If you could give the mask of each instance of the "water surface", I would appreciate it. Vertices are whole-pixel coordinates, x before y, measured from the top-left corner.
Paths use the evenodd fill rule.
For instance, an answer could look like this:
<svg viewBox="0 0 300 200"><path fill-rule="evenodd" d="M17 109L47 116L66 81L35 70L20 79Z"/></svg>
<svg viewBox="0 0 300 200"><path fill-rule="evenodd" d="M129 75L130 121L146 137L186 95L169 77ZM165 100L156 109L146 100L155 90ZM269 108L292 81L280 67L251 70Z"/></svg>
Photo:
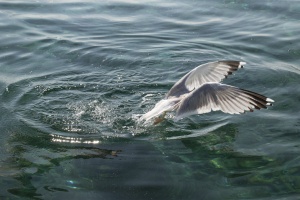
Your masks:
<svg viewBox="0 0 300 200"><path fill-rule="evenodd" d="M224 0L202 1L128 1L67 1L44 0L36 1L4 1L0 2L0 179L0 197L6 199L190 199L296 199L300 191L300 112L300 65L299 35L300 5L295 1L244 1ZM150 110L164 95L180 77L195 67L206 62L225 59L246 61L247 66L223 82L260 93L275 100L274 107L238 116L217 112L185 118L176 123L170 119L157 126L142 126L136 123L138 116Z"/></svg>

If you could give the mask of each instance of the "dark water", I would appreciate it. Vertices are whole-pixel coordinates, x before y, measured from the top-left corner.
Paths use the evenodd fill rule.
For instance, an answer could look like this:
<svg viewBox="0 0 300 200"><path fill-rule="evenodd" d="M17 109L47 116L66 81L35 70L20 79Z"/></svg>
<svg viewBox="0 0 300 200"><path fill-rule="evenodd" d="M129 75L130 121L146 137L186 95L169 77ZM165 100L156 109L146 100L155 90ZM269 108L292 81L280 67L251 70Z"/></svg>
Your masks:
<svg viewBox="0 0 300 200"><path fill-rule="evenodd" d="M0 1L0 195L0 199L206 199L298 199L300 192L300 42L300 5L298 1L245 1L241 0L185 1L148 1L144 3L137 1L67 1L44 0L30 1ZM144 127L137 124L137 117L152 108L181 76L201 63L224 59L247 61L247 66L231 77L225 83L261 93L275 100L274 106L269 109L237 116L217 112L187 118L175 123L170 119L157 126Z"/></svg>

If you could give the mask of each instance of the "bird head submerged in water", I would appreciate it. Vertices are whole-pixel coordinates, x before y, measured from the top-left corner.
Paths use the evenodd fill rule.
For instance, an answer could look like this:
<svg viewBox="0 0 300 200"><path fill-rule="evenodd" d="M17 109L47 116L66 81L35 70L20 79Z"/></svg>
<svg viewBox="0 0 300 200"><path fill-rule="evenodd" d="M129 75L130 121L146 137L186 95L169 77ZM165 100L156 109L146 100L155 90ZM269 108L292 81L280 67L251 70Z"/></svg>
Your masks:
<svg viewBox="0 0 300 200"><path fill-rule="evenodd" d="M157 124L164 120L166 113L173 111L175 112L175 121L194 114L201 114L219 110L225 113L234 114L240 114L248 111L253 112L254 109L266 108L272 105L273 100L257 93L232 86L219 83L230 74L242 67L247 63L238 61L218 61L204 64L197 67L190 71L177 82L173 86L166 95L165 98L158 102L153 109L141 116L140 121L148 122L154 119L154 124Z"/></svg>

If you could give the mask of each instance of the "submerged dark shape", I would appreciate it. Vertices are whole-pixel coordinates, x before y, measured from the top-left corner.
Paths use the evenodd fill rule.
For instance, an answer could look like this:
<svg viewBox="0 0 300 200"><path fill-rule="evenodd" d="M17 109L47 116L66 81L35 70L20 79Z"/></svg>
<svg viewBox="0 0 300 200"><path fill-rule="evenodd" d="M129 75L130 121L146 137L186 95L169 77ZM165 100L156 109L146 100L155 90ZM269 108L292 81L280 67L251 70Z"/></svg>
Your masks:
<svg viewBox="0 0 300 200"><path fill-rule="evenodd" d="M240 114L248 111L253 112L254 109L266 108L272 105L273 100L257 93L232 86L219 83L225 78L244 66L247 63L239 61L218 61L204 64L197 67L190 71L177 82L174 85L166 95L166 97L157 103L153 109L141 116L140 121L146 120L146 122L154 118L154 124L158 124L165 118L166 112L175 111L175 121L194 114L201 114L219 110L225 113L234 114Z"/></svg>

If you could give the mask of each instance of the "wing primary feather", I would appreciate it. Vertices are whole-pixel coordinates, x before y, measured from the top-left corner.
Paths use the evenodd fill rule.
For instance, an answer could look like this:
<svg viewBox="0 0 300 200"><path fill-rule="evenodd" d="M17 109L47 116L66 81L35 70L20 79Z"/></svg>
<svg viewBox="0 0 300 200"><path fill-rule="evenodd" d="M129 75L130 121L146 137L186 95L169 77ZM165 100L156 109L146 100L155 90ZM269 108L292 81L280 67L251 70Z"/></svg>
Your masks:
<svg viewBox="0 0 300 200"><path fill-rule="evenodd" d="M246 111L245 106L240 100L239 96L235 95L231 93L228 93L228 96L232 98L230 99L233 99L233 101L232 101L239 110L238 112L241 113L245 111Z"/></svg>
<svg viewBox="0 0 300 200"><path fill-rule="evenodd" d="M225 96L221 96L221 100L224 106L224 109L222 110L223 112L232 114L232 112L230 108L230 106L228 102L228 100Z"/></svg>
<svg viewBox="0 0 300 200"><path fill-rule="evenodd" d="M268 98L262 95L248 90L243 89L239 89L241 90L245 93L250 95L256 97L260 98L266 101L267 99Z"/></svg>
<svg viewBox="0 0 300 200"><path fill-rule="evenodd" d="M235 100L236 100L235 96L232 101L231 99L230 101L229 97L231 97L227 94L226 94L229 100L228 103L231 107L231 109L233 112L233 114L237 114L240 112L238 111L237 110L238 106L237 105Z"/></svg>
<svg viewBox="0 0 300 200"><path fill-rule="evenodd" d="M261 108L267 108L266 105L267 105L267 101L266 101L263 99L255 95L252 95L248 93L243 93L241 94L250 100L248 101L253 101L251 102L256 104L255 105Z"/></svg>

